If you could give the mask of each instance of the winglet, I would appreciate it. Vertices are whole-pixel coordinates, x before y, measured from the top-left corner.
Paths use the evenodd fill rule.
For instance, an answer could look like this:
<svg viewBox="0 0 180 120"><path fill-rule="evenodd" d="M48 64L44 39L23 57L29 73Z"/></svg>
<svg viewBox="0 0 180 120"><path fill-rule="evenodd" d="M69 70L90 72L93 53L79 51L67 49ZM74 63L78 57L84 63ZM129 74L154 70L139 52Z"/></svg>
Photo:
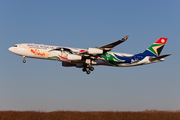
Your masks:
<svg viewBox="0 0 180 120"><path fill-rule="evenodd" d="M123 40L127 40L129 36L127 34L126 36L121 39Z"/></svg>

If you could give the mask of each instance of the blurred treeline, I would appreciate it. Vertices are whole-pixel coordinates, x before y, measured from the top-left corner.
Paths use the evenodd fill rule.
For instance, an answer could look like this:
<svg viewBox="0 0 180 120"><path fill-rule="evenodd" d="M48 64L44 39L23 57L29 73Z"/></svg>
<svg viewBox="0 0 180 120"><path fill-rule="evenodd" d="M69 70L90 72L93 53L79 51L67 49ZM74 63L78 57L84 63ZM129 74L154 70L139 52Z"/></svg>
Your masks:
<svg viewBox="0 0 180 120"><path fill-rule="evenodd" d="M180 120L180 111L163 111L149 110L145 110L147 111L133 112L128 112L110 111L92 111L88 112L70 111L57 111L51 112L33 111L0 111L0 120Z"/></svg>

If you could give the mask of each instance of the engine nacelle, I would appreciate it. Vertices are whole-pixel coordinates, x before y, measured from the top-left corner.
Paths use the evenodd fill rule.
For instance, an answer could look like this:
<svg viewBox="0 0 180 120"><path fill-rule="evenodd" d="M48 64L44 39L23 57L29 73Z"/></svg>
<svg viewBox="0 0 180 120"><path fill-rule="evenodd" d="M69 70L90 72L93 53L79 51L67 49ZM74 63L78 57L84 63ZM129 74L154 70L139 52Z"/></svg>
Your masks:
<svg viewBox="0 0 180 120"><path fill-rule="evenodd" d="M89 54L93 54L94 55L99 54L103 54L103 50L96 48L88 48L87 51Z"/></svg>
<svg viewBox="0 0 180 120"><path fill-rule="evenodd" d="M73 67L77 65L75 64L74 64L67 62L62 62L62 66L65 67Z"/></svg>
<svg viewBox="0 0 180 120"><path fill-rule="evenodd" d="M70 60L81 60L82 58L82 56L70 54L68 54L67 59Z"/></svg>

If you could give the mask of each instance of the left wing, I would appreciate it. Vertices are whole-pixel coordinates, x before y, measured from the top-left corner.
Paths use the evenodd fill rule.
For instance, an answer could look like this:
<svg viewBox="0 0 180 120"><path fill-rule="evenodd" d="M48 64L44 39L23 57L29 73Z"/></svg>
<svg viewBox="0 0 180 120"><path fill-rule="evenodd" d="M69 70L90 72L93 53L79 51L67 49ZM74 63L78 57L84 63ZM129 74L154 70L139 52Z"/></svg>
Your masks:
<svg viewBox="0 0 180 120"><path fill-rule="evenodd" d="M97 47L102 49L106 48L107 50L107 48L111 49L118 45L127 40L129 36L128 35L126 36L120 40L114 42L103 46Z"/></svg>
<svg viewBox="0 0 180 120"><path fill-rule="evenodd" d="M122 43L127 40L129 36L128 35L119 40L106 45L101 46L97 47L88 48L86 51L80 52L80 54L93 55L100 55L109 51L110 51L116 46Z"/></svg>

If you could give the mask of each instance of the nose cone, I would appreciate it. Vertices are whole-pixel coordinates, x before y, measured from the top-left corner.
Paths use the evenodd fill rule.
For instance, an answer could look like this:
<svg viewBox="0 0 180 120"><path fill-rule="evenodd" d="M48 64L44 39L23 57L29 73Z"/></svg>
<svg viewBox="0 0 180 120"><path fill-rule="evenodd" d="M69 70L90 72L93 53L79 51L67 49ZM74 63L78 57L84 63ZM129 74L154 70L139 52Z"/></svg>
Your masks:
<svg viewBox="0 0 180 120"><path fill-rule="evenodd" d="M21 53L19 49L17 48L19 47L12 47L8 48L9 51L15 54L20 55L21 55Z"/></svg>
<svg viewBox="0 0 180 120"><path fill-rule="evenodd" d="M13 47L10 47L8 50L12 52L13 51Z"/></svg>
<svg viewBox="0 0 180 120"><path fill-rule="evenodd" d="M17 48L13 47L10 47L8 50L11 52L16 54L17 52Z"/></svg>

